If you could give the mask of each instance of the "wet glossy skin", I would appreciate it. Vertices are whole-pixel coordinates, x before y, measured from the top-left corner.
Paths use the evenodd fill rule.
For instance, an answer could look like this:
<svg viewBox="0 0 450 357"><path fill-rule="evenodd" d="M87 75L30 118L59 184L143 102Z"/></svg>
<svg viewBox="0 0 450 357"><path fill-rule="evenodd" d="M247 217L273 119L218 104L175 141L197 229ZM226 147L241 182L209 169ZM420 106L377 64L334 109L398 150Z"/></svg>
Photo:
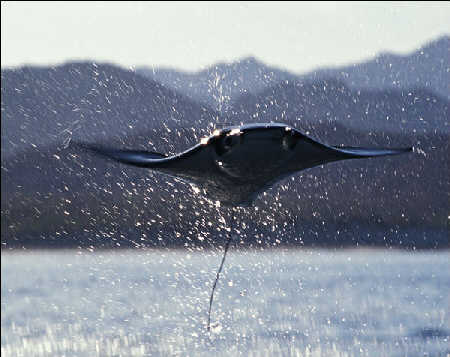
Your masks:
<svg viewBox="0 0 450 357"><path fill-rule="evenodd" d="M166 157L162 154L133 151L112 150L90 146L89 148L97 153L127 164L156 170L182 179L197 186L201 193L211 199L227 205L249 205L258 194L283 178L301 170L339 160L400 154L412 149L381 149L339 148L323 145L307 137L297 130L283 124L252 124L227 128L215 132L210 137L202 139L199 144L186 151L171 157Z"/></svg>
<svg viewBox="0 0 450 357"><path fill-rule="evenodd" d="M248 130L242 129L224 135L215 142L214 162L224 174L234 178L249 180L255 180L266 176L270 176L275 172L280 171L292 158L294 154L294 149L298 139L293 136L294 131L281 127L274 127L263 130Z"/></svg>

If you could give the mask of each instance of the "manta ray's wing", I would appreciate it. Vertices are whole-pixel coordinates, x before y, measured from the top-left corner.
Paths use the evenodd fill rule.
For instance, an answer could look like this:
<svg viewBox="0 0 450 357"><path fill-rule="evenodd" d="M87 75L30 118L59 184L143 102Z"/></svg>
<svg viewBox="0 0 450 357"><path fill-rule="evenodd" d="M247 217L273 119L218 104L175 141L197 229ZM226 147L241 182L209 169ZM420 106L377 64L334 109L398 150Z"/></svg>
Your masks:
<svg viewBox="0 0 450 357"><path fill-rule="evenodd" d="M167 156L163 154L154 152L133 150L120 150L104 147L81 143L73 144L85 150L100 156L104 157L109 158L122 163L140 167L148 167L157 166L163 162L167 160Z"/></svg>
<svg viewBox="0 0 450 357"><path fill-rule="evenodd" d="M404 148L392 148L394 149L386 148L370 148L348 147L338 147L336 146L332 148L339 153L350 158L364 158L382 156L396 155L412 151L412 147Z"/></svg>
<svg viewBox="0 0 450 357"><path fill-rule="evenodd" d="M319 142L313 139L308 137L297 130L293 131L295 140L293 141L294 145L292 158L280 170L281 176L289 175L302 170L337 161L353 159L358 159L396 155L402 154L412 151L412 147L402 148L372 148L362 147L340 146L330 146Z"/></svg>
<svg viewBox="0 0 450 357"><path fill-rule="evenodd" d="M163 154L155 152L135 150L122 150L109 148L88 144L73 143L77 146L96 155L108 158L121 163L129 165L158 171L168 175L182 179L191 183L201 184L206 180L217 175L217 168L210 163L208 151L204 145L197 144L189 149L173 156L167 156Z"/></svg>
<svg viewBox="0 0 450 357"><path fill-rule="evenodd" d="M124 164L140 167L152 169L167 168L173 166L177 166L187 159L194 156L200 149L199 144L177 155L169 156L161 153L139 150L125 150L115 149L83 143L73 143L74 145L79 147L94 154L114 160Z"/></svg>

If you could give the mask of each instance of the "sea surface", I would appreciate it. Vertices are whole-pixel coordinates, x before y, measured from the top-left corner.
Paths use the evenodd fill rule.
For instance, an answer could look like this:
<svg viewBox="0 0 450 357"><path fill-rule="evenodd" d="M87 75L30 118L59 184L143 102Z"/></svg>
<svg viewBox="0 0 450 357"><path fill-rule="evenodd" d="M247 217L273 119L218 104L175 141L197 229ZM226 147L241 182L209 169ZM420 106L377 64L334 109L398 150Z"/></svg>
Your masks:
<svg viewBox="0 0 450 357"><path fill-rule="evenodd" d="M212 331L208 334L206 327L210 291L221 259L221 251L194 252L186 250L52 251L1 252L1 356L297 356L450 356L450 252L410 252L387 250L303 250L272 249L258 251L230 251L216 291L212 312Z"/></svg>

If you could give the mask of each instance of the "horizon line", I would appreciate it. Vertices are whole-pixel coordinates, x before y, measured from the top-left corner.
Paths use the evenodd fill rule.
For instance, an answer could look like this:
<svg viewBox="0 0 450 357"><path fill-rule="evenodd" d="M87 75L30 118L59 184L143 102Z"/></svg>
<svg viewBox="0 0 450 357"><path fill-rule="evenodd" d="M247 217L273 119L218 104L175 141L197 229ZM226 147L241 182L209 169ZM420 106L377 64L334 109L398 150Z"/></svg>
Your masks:
<svg viewBox="0 0 450 357"><path fill-rule="evenodd" d="M23 63L15 65L0 66L1 71L6 70L19 70L23 68L48 68L61 67L69 64L80 63L85 63L116 66L134 72L140 69L145 69L157 71L165 71L170 70L185 74L192 75L207 71L218 66L230 66L247 61L252 61L274 69L290 73L298 76L308 74L326 69L336 69L342 67L355 66L369 62L383 56L387 56L408 57L436 43L450 39L450 34L445 33L435 38L425 42L417 48L409 51L403 52L384 50L378 52L374 55L355 61L327 65L323 65L301 72L297 72L281 66L268 63L262 60L257 56L252 54L244 55L233 60L229 61L225 60L221 60L202 67L196 70L188 70L182 69L176 66L166 65L155 65L151 64L147 65L134 65L128 66L108 60L97 60L90 58L80 59L82 58L75 58L53 63Z"/></svg>

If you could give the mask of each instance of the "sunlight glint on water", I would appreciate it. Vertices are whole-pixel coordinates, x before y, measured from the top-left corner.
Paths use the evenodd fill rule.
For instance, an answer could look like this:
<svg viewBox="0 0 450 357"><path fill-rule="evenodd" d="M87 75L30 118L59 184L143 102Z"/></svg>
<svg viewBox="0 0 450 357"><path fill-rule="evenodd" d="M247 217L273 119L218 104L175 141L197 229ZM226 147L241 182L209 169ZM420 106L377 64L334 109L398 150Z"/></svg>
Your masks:
<svg viewBox="0 0 450 357"><path fill-rule="evenodd" d="M449 311L450 275L448 252L434 253L414 253L383 251L305 251L268 250L262 251L230 252L217 288L212 315L212 334L208 335L205 328L210 290L221 257L220 252L196 253L184 251L125 251L88 253L72 251L56 252L2 253L2 329L1 346L2 356L134 356L183 355L308 356L445 356L450 351L449 336Z"/></svg>

